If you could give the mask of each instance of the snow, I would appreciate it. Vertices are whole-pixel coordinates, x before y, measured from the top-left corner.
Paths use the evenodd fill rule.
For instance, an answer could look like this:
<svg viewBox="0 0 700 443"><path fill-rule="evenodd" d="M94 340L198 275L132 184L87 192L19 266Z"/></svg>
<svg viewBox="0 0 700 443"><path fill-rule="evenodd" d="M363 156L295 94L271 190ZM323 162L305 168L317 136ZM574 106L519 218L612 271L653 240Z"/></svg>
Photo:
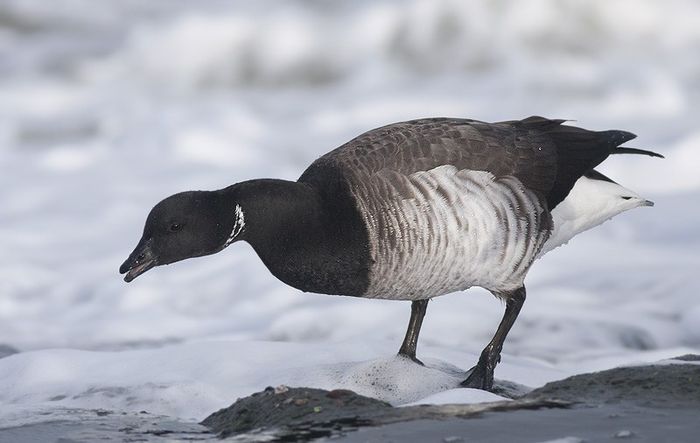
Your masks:
<svg viewBox="0 0 700 443"><path fill-rule="evenodd" d="M268 386L312 386L325 389L344 388L391 402L397 405L419 400L455 387L465 377L457 367L438 360L427 360L425 367L391 353L392 343L386 341L380 346L369 347L357 342L324 343L320 344L243 341L196 341L190 343L147 349L112 352L59 349L24 352L5 358L0 366L0 400L4 405L21 406L31 405L38 411L55 408L97 408L138 412L142 410L189 419L201 420L213 411L229 405L232 401ZM12 408L3 408L0 416L11 424L24 423L27 419L26 409L17 415ZM462 393L460 399L481 401L487 394L471 389L459 389L472 395ZM500 398L491 393L487 398ZM553 372L545 370L551 378Z"/></svg>
<svg viewBox="0 0 700 443"><path fill-rule="evenodd" d="M184 420L201 420L214 411L227 406L236 399L271 386L311 386L324 389L348 389L398 405L487 402L507 399L481 390L458 388L459 383L466 377L461 367L476 361L478 355L424 345L424 367L394 354L394 343L386 340L369 344L355 341L312 343L296 343L261 341L202 340L156 348L116 351L92 351L61 348L22 352L0 359L0 422L6 427L40 421L47 412L75 409L101 409L132 412L147 411L152 414L174 416ZM683 348L652 352L639 352L622 359L589 359L583 367L576 364L563 364L558 367L524 357L505 356L499 370L500 377L527 386L536 386L587 370L598 370L618 366L621 361L650 362L687 353Z"/></svg>
<svg viewBox="0 0 700 443"><path fill-rule="evenodd" d="M453 404L478 403L500 401L507 400L500 396L486 391L475 389L468 389L458 388L456 389L450 389L433 394L414 402L401 405L402 406L411 406L429 404L434 404L438 405L443 404Z"/></svg>
<svg viewBox="0 0 700 443"><path fill-rule="evenodd" d="M312 160L365 130L402 119L430 116L462 116L490 121L538 115L572 119L585 128L630 130L640 136L628 145L662 152L666 160L616 155L600 171L655 203L655 207L634 209L552 251L536 263L527 278L528 300L506 343L496 377L533 387L576 373L660 360L700 350L700 253L700 155L697 119L700 109L698 2L690 1L491 2L487 1L225 2L56 0L49 9L42 0L10 0L0 3L0 323L0 347L11 346L22 352L0 359L0 426L39 418L37 411L95 407L166 414L194 420L264 387L279 384L350 388L397 404L488 401L492 395L454 387L458 372L472 366L498 324L504 306L479 288L431 301L417 352L426 368L393 357L405 332L409 311L408 303L302 294L274 279L247 245L237 243L219 254L154 269L127 286L116 272L139 238L148 209L165 196L188 189L214 189L255 177L296 178Z"/></svg>

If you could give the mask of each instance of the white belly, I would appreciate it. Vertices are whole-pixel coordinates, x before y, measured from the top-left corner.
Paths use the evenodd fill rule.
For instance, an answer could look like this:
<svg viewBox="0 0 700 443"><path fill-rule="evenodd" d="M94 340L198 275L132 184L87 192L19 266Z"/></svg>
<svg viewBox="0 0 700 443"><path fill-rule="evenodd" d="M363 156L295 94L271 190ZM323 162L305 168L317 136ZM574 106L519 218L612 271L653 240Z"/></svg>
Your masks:
<svg viewBox="0 0 700 443"><path fill-rule="evenodd" d="M442 166L426 172L418 172L408 177L389 172L375 175L372 180L357 189L356 196L368 229L373 264L370 271L370 285L365 296L375 298L414 300L428 298L476 286L484 287L496 293L510 291L521 286L527 270L549 235L550 219L534 194L513 177L495 178L491 173L480 171L459 171L453 166Z"/></svg>

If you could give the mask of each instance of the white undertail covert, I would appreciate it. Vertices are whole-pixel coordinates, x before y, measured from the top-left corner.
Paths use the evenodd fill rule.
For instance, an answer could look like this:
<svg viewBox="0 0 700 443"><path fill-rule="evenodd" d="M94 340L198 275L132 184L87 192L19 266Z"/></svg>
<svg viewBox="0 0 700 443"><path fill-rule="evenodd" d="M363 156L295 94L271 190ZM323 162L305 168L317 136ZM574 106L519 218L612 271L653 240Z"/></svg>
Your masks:
<svg viewBox="0 0 700 443"><path fill-rule="evenodd" d="M599 225L619 214L628 210L643 206L653 206L652 202L641 197L634 192L616 183L610 181L591 179L584 176L578 180L564 201L557 205L552 212L553 228L551 235L538 255L538 258L555 248L564 244L580 233Z"/></svg>

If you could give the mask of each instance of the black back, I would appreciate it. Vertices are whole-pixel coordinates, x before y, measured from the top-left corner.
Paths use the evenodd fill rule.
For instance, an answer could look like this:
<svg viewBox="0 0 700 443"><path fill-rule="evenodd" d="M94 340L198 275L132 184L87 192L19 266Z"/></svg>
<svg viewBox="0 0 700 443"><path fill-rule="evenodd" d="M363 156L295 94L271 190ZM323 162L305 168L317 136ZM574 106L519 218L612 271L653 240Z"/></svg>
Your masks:
<svg viewBox="0 0 700 443"><path fill-rule="evenodd" d="M519 179L525 186L539 195L551 210L566 197L578 179L599 164L621 144L636 136L626 131L591 131L562 124L565 120L552 120L539 117L530 117L524 120L489 123L466 119L436 118L416 120L393 124L368 131L317 160L302 175L299 181L323 185L324 170L333 170L335 174L343 175L348 182L364 182L375 174L388 171L406 175L444 165L452 165L460 169L487 171L497 176L513 176Z"/></svg>

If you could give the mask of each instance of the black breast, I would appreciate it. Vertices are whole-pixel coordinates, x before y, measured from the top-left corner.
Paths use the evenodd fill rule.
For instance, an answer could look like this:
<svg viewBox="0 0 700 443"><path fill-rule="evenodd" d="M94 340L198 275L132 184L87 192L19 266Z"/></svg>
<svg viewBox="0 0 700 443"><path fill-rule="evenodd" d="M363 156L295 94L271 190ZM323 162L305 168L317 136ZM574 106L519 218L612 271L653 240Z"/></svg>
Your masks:
<svg viewBox="0 0 700 443"><path fill-rule="evenodd" d="M268 225L260 231L265 234L249 240L267 267L275 276L287 284L303 291L339 295L362 296L368 288L371 261L367 229L342 171L331 162L316 162L304 173L295 186L288 182L283 189L274 190L269 193L276 201L266 206L274 209L274 214L268 209L266 219L258 221ZM293 188L293 194L282 194Z"/></svg>

